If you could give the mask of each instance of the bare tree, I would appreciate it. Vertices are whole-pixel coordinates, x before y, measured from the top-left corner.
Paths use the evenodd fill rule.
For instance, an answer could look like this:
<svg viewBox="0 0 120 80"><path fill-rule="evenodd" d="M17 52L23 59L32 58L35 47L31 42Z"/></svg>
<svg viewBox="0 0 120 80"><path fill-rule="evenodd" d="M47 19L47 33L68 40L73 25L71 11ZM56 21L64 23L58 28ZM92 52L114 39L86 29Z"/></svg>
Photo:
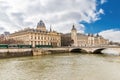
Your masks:
<svg viewBox="0 0 120 80"><path fill-rule="evenodd" d="M23 41L19 40L11 39L0 39L0 44L23 44Z"/></svg>

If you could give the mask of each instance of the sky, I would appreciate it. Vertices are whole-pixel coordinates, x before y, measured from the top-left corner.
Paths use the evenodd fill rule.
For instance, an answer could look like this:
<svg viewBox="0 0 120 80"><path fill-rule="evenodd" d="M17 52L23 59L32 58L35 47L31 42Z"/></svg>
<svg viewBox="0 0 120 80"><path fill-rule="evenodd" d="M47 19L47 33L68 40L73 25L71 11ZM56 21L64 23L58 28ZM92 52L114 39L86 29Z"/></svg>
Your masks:
<svg viewBox="0 0 120 80"><path fill-rule="evenodd" d="M47 29L49 29L51 25L53 27L51 28L59 32L66 33L70 32L73 24L74 24L77 29L79 33L83 33L86 34L88 33L97 34L97 33L101 35L105 38L115 42L120 42L120 20L120 10L119 5L120 1L118 0L0 0L0 33L3 33L4 31L8 31L12 33L19 30L23 30L25 28L36 28L37 23L41 20L43 20L45 23Z"/></svg>

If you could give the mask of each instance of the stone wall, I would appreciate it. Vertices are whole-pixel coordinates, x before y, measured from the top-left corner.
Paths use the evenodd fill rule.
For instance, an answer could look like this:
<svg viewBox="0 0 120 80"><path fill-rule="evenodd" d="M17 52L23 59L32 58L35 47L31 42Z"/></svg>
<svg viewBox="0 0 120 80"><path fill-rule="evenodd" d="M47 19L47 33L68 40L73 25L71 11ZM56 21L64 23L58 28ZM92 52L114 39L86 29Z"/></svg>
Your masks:
<svg viewBox="0 0 120 80"><path fill-rule="evenodd" d="M32 49L0 49L0 58L4 58L15 57L28 56L32 56L33 54Z"/></svg>
<svg viewBox="0 0 120 80"><path fill-rule="evenodd" d="M69 49L67 48L36 48L34 49L33 50L33 56L37 56L41 55L50 54L63 53L68 53L69 51Z"/></svg>

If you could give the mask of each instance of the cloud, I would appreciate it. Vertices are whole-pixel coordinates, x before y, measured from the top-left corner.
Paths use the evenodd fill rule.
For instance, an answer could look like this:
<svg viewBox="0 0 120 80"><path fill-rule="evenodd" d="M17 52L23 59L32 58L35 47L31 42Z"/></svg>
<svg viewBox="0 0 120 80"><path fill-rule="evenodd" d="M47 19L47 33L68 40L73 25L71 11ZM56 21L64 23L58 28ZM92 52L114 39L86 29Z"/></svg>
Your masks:
<svg viewBox="0 0 120 80"><path fill-rule="evenodd" d="M5 30L3 27L0 27L0 31L2 34Z"/></svg>
<svg viewBox="0 0 120 80"><path fill-rule="evenodd" d="M109 41L119 42L120 44L120 35L119 37L120 33L120 30L118 29L111 29L109 30L101 31L99 34L103 36L105 38L111 40Z"/></svg>
<svg viewBox="0 0 120 80"><path fill-rule="evenodd" d="M99 14L104 14L104 10L102 9L100 9L98 13Z"/></svg>
<svg viewBox="0 0 120 80"><path fill-rule="evenodd" d="M82 24L80 24L80 22L84 22L89 23L95 22L95 21L100 19L100 15L103 14L104 14L104 10L102 8L98 9L97 6L98 8L97 0L63 0L65 1L57 0L24 0L24 3L23 0L1 0L0 3L0 13L1 17L0 19L0 23L4 29L8 31L13 32L17 30L19 30L27 27L36 28L36 26L37 22L41 19L45 22L47 29L48 29L50 25L53 25L54 30L56 30L60 32L68 32L71 30L72 24L75 24L78 30L83 33L85 28L86 27ZM101 0L101 3L105 2L103 1L105 0Z"/></svg>
<svg viewBox="0 0 120 80"><path fill-rule="evenodd" d="M101 0L101 4L103 4L108 1L106 0Z"/></svg>

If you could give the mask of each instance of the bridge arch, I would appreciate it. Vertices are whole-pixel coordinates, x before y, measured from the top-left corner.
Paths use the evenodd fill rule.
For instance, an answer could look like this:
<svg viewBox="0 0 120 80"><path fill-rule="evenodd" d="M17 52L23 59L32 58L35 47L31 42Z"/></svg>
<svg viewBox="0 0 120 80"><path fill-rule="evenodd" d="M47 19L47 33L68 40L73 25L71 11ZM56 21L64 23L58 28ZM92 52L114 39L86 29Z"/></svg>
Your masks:
<svg viewBox="0 0 120 80"><path fill-rule="evenodd" d="M71 49L70 52L75 53L89 53L85 50L80 48L73 48L75 49Z"/></svg>
<svg viewBox="0 0 120 80"><path fill-rule="evenodd" d="M107 48L100 48L93 51L94 54L103 54L102 51L103 50Z"/></svg>

